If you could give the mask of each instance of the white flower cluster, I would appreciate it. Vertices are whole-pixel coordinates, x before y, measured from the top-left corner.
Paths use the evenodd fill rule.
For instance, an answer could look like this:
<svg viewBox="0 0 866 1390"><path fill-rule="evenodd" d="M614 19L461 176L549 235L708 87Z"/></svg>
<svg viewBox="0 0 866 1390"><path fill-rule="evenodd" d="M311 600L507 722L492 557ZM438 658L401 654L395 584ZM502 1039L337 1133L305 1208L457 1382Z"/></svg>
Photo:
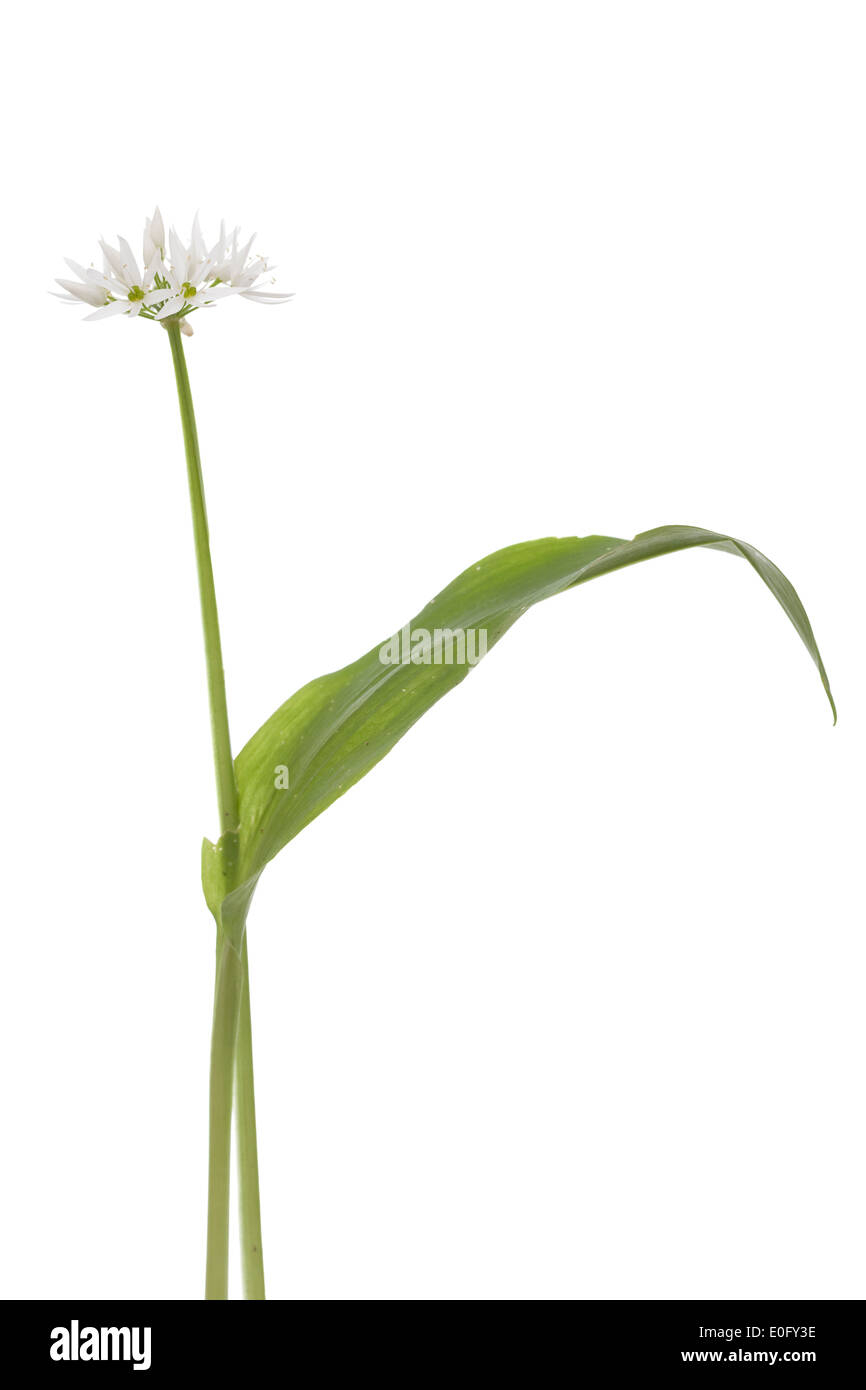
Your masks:
<svg viewBox="0 0 866 1390"><path fill-rule="evenodd" d="M85 319L94 320L120 315L161 320L176 316L181 318L184 331L191 332L191 326L182 321L194 310L235 294L257 302L271 304L287 301L293 296L271 291L272 269L263 256L250 256L254 236L240 246L238 227L229 235L223 222L217 242L208 250L196 214L188 247L171 227L167 241L162 217L157 207L152 217L144 220L142 269L126 239L119 237L117 249L102 240L103 268L83 267L70 259L66 262L78 280L58 279L64 302L85 303L95 308ZM268 276L268 287L259 283Z"/></svg>

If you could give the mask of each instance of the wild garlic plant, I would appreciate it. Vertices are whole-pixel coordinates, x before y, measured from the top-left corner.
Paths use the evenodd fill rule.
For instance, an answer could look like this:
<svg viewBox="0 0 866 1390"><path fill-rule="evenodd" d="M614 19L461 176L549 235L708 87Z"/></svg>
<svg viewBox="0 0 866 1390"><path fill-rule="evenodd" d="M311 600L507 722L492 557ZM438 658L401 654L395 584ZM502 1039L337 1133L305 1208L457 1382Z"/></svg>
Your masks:
<svg viewBox="0 0 866 1390"><path fill-rule="evenodd" d="M727 552L747 561L783 608L815 663L835 717L835 705L809 619L792 585L774 564L751 545L716 531L680 525L659 527L628 540L605 536L547 538L511 545L468 567L403 627L348 666L310 681L284 702L233 758L231 747L219 625L197 433L182 337L192 335L191 314L232 296L272 305L292 297L273 290L272 266L223 224L216 243L208 249L196 216L187 245L173 228L166 234L159 208L145 221L140 264L125 238L115 247L101 241L102 269L67 261L76 279L58 279L64 301L91 307L90 321L117 316L155 321L166 330L173 361L185 447L203 626L220 835L202 845L201 874L205 900L216 924L216 964L210 1065L208 1210L205 1298L228 1297L230 1172L232 1116L236 1130L241 1252L245 1298L265 1298L254 1094L247 919L255 887L266 864L310 822L372 769L431 706L466 677L473 666L533 604L603 575L654 557L697 547Z"/></svg>

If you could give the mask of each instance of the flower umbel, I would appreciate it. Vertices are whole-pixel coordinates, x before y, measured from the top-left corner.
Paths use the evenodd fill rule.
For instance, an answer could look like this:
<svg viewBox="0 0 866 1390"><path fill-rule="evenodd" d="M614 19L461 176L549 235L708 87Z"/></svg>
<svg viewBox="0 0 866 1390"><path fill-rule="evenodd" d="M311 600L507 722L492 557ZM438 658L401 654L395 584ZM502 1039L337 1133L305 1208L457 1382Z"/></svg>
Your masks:
<svg viewBox="0 0 866 1390"><path fill-rule="evenodd" d="M85 319L94 320L121 315L159 320L176 317L185 320L191 312L235 294L267 305L287 301L292 295L272 291L273 269L264 256L250 254L255 236L239 246L240 229L236 227L230 235L222 222L218 241L208 250L196 214L188 246L171 227L167 241L162 217L158 207L151 218L145 218L141 268L127 240L119 237L117 249L100 239L103 262L102 271L93 266L86 268L71 260L66 261L78 280L57 279L64 293L57 296L68 303L84 303L95 308ZM183 332L192 333L191 325L182 321Z"/></svg>

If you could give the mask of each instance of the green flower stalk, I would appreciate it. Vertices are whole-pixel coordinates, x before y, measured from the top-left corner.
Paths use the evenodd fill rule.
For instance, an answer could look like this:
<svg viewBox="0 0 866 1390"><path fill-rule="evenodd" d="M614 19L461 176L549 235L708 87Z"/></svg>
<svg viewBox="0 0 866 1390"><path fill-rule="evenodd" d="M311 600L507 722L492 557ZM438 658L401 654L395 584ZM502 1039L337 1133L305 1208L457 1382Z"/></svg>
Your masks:
<svg viewBox="0 0 866 1390"><path fill-rule="evenodd" d="M239 957L237 947L225 934L218 919L210 1084L210 1132L206 1299L228 1298L228 1284L231 1127L235 1070L238 1102L239 1174L245 1294L249 1298L264 1298L264 1277L259 1200L247 946L245 937ZM181 334L181 321L172 315L165 320L173 358L185 447L205 646L214 764L221 835L229 881L236 858L239 830L238 793L232 757L218 615L196 425ZM239 1030L244 1044L238 1048Z"/></svg>
<svg viewBox="0 0 866 1390"><path fill-rule="evenodd" d="M244 1294L247 1299L265 1298L254 1089L247 916L258 879L267 864L316 817L370 771L442 696L455 687L533 604L624 567L686 549L722 551L746 561L778 601L815 664L835 718L834 700L809 619L789 579L758 549L725 533L684 525L662 526L628 540L607 536L546 538L508 546L472 565L437 595L414 619L345 668L310 681L284 702L233 758L201 463L183 337L191 334L190 314L232 295L272 305L290 297L261 286L272 267L222 226L218 241L208 250L196 217L188 246L172 228L167 238L158 208L145 225L141 269L126 240L114 248L102 242L103 269L67 262L77 278L59 280L66 301L90 306L90 320L119 316L159 321L167 332L174 367L186 457L203 628L219 824L218 839L202 843L202 890L217 926L210 1073L208 1197L205 1297L228 1298L230 1183L233 1117L235 1124L239 1182L238 1202Z"/></svg>

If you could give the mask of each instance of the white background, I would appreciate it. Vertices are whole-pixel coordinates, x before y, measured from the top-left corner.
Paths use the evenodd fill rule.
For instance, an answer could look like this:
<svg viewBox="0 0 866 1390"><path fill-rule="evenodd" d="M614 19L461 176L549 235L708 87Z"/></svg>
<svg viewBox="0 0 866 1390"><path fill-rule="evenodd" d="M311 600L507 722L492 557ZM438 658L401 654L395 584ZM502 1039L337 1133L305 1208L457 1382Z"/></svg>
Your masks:
<svg viewBox="0 0 866 1390"><path fill-rule="evenodd" d="M196 315L188 355L203 451L236 746L297 687L381 641L465 566L503 544L549 534L632 533L672 521L719 527L759 545L791 576L811 614L840 706L836 730L812 665L786 619L748 566L714 552L677 555L614 575L533 610L367 779L299 837L265 875L249 921L268 1292L283 1299L864 1297L862 816L864 679L862 597L866 261L864 8L846 3L366 3L21 7L11 22L4 83L4 638L3 1295L199 1297L203 1278L212 926L199 892L199 838L216 830L200 630L183 457L167 340L153 324L93 323L47 295L66 255L89 262L99 235L136 237L155 201L185 232L197 207L210 233L222 216L255 230L295 302L276 309L235 301Z"/></svg>

